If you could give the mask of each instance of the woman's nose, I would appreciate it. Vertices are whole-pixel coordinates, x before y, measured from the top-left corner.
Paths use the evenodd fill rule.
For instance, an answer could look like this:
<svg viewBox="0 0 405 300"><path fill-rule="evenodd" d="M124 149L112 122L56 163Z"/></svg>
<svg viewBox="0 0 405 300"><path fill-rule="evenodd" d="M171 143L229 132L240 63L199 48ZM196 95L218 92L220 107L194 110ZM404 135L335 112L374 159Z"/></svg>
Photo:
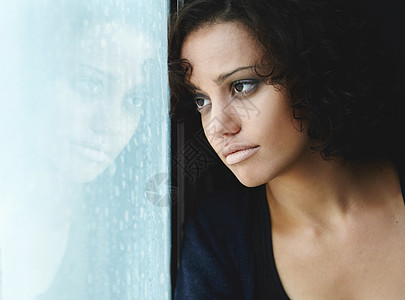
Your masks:
<svg viewBox="0 0 405 300"><path fill-rule="evenodd" d="M112 100L114 99L110 99L106 101L101 101L93 105L93 110L90 122L90 126L93 131L99 133L111 135L117 134L121 129L121 105L120 101Z"/></svg>
<svg viewBox="0 0 405 300"><path fill-rule="evenodd" d="M241 121L239 117L235 112L232 101L226 101L222 104L218 102L212 105L212 112L211 110L210 118L204 127L205 132L208 140L211 144L213 146L218 143L222 143L223 138L231 136L237 133L241 130Z"/></svg>

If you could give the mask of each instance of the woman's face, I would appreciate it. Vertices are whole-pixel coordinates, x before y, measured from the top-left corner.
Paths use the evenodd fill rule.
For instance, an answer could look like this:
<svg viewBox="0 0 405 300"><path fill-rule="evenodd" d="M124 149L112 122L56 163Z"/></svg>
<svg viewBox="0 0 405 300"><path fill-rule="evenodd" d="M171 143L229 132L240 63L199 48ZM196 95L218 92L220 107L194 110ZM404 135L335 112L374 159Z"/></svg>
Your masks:
<svg viewBox="0 0 405 300"><path fill-rule="evenodd" d="M261 69L260 62L265 54L264 49L244 26L235 22L228 22L206 26L193 32L187 36L183 44L181 55L183 59L187 59L191 63L192 71L189 80L195 89L194 99L201 114L203 128L209 142L221 159L236 176L243 185L250 186L257 186L268 182L296 165L302 156L309 151L309 141L306 131L300 131L301 122L292 118L292 110L290 102L283 92L271 85L266 84L255 72L255 68Z"/></svg>
<svg viewBox="0 0 405 300"><path fill-rule="evenodd" d="M145 73L149 60L153 59L154 51L151 42L134 29L107 23L87 29L81 37L68 49L66 57L63 61L62 75L55 79L48 88L49 108L54 116L50 129L50 140L47 152L53 166L64 175L77 182L86 182L92 180L105 170L114 160L127 144L133 135L140 119L142 109L141 105L148 93Z"/></svg>

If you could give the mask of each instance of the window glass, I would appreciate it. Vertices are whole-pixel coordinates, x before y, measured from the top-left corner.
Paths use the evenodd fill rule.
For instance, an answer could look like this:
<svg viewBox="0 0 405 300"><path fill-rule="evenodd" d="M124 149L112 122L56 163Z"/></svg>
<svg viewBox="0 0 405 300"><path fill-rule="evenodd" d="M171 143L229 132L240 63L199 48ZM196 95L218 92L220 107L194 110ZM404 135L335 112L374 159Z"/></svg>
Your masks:
<svg viewBox="0 0 405 300"><path fill-rule="evenodd" d="M20 0L16 1L0 1L0 96L0 300L97 299L170 299L170 224L168 91L166 61L167 1L113 0L43 0L37 1Z"/></svg>

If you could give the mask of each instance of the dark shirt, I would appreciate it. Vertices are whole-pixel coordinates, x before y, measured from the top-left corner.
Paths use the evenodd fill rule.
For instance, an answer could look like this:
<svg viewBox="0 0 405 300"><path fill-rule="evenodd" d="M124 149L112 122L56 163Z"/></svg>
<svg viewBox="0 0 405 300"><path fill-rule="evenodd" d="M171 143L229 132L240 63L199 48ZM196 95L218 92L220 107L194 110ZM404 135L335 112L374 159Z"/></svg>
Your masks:
<svg viewBox="0 0 405 300"><path fill-rule="evenodd" d="M243 299L261 299L255 295L255 262L253 257L252 238L258 228L252 225L260 218L264 221L262 230L259 234L267 244L265 248L273 254L273 250L271 242L271 223L264 185L256 188L244 189L236 191L221 191L208 198L206 202L198 209L192 220L185 225L185 236L180 267L178 273L174 299L185 299L189 300L196 299L228 299L232 300ZM289 299L282 285L275 266L274 256L272 255L268 267L269 277L268 283L271 288L272 294L270 299L285 300ZM405 195L404 178L400 179L403 197L405 203ZM262 214L258 219L257 213Z"/></svg>

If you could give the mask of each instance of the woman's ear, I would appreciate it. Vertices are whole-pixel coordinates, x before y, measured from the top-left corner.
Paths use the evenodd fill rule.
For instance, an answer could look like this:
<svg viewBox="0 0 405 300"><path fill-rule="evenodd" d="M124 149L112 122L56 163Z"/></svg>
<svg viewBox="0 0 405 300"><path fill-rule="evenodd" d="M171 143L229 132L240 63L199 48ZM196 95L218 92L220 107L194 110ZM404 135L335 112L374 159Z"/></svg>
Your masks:
<svg viewBox="0 0 405 300"><path fill-rule="evenodd" d="M301 132L304 132L306 128L306 123L308 122L305 122L306 118L306 114L304 109L302 108L297 107L293 106L292 109L292 113L293 121L292 119L293 124L296 128L298 130Z"/></svg>

